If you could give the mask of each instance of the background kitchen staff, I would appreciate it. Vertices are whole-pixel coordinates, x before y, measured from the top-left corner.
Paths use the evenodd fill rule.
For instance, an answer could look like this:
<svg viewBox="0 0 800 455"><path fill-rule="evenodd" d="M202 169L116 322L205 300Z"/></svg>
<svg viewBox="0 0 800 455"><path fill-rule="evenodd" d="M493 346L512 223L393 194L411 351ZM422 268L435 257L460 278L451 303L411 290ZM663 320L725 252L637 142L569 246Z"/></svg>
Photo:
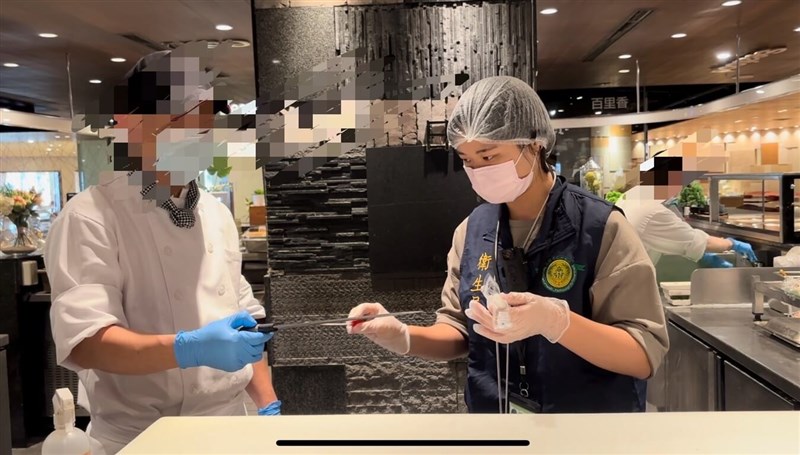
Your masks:
<svg viewBox="0 0 800 455"><path fill-rule="evenodd" d="M713 237L701 230L693 228L659 200L637 198L633 195L637 193L634 188L615 204L624 211L627 218L637 231L654 265L659 261L663 254L682 256L695 262L699 262L712 267L734 267L731 263L712 253L722 253L731 250L746 257L750 262L756 262L757 258L750 244L731 238Z"/></svg>
<svg viewBox="0 0 800 455"><path fill-rule="evenodd" d="M463 160L474 190L489 203L481 205L456 229L448 259L448 274L436 323L429 327L408 326L393 318L376 319L348 329L348 333L360 333L392 352L445 361L468 355L467 405L470 412L498 413L498 382L496 346L492 341L510 344L510 399L535 412L608 412L643 411L645 406L645 380L658 368L669 345L653 267L634 229L617 210L605 202L555 177L544 161L556 140L546 109L531 87L515 77L492 77L477 82L462 95L448 123L448 138ZM512 328L505 332L492 330L492 306L488 309L478 288L499 259L501 270L514 270L503 254L494 256L494 239L499 238L499 249L511 253L515 247L525 250L522 288L504 296L509 305ZM379 303L366 303L353 308L351 316L386 312ZM500 274L502 290L509 291L509 282ZM506 365L502 350L499 364Z"/></svg>
<svg viewBox="0 0 800 455"><path fill-rule="evenodd" d="M210 84L214 74L206 70L196 49L206 47L205 43L168 52L159 52L142 59L127 77L126 83L114 88L113 109L116 172L109 181L91 187L71 199L52 226L45 250L46 267L52 290L51 322L58 363L78 373L88 395L91 417L90 436L101 443L107 453L115 453L158 418L173 415L243 415L245 390L260 408L259 415L275 415L280 411L263 353L267 335L237 331L238 327L254 325L265 313L242 274L237 230L229 210L195 183L198 169L184 163L196 162L214 145L212 135L216 108L228 104L215 102ZM174 167L183 160L184 174Z"/></svg>

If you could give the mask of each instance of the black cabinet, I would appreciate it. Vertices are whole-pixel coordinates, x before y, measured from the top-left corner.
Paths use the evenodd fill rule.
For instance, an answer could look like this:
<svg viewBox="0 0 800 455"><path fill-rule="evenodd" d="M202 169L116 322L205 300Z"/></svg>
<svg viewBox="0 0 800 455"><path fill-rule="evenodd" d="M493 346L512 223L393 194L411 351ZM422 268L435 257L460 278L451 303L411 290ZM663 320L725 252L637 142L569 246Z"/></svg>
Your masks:
<svg viewBox="0 0 800 455"><path fill-rule="evenodd" d="M8 336L0 333L0 454L11 454L11 425L10 400L8 386L8 370L6 348L8 341Z"/></svg>
<svg viewBox="0 0 800 455"><path fill-rule="evenodd" d="M724 407L726 411L778 411L795 410L796 406L792 401L773 391L767 386L728 361L724 361Z"/></svg>

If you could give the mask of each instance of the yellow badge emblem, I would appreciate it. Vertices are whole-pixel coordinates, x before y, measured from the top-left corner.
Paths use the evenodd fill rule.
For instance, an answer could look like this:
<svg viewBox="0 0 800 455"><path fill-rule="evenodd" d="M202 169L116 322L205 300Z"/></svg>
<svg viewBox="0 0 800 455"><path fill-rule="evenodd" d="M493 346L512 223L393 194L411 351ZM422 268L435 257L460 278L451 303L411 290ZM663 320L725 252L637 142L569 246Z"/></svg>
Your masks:
<svg viewBox="0 0 800 455"><path fill-rule="evenodd" d="M576 277L575 268L571 262L563 258L556 258L549 263L544 272L543 283L547 289L553 292L565 292L572 288L575 282Z"/></svg>

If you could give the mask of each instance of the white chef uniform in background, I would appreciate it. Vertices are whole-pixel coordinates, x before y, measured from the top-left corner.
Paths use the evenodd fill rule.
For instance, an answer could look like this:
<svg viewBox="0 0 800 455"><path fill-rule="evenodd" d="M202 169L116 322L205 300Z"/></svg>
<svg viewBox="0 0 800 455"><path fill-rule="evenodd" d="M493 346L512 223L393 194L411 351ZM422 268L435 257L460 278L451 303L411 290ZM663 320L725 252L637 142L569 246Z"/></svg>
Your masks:
<svg viewBox="0 0 800 455"><path fill-rule="evenodd" d="M663 254L682 256L697 263L702 258L706 251L709 235L701 230L693 228L660 201L656 200L630 199L626 198L617 201L616 205L623 210L628 221L634 226L654 265L659 261Z"/></svg>

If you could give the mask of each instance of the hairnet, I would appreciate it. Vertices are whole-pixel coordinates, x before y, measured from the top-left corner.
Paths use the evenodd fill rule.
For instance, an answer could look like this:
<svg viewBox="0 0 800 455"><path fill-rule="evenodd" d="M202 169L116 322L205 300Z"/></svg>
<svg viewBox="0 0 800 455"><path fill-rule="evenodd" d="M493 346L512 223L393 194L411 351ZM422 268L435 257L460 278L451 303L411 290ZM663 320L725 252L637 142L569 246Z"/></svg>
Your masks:
<svg viewBox="0 0 800 455"><path fill-rule="evenodd" d="M478 141L492 143L505 142L523 145L538 144L549 154L553 148L555 141L555 134L546 108L536 93L528 84L517 78L505 76L497 76L483 79L470 86L462 95L452 113L447 126L447 135L451 146L457 147L467 141Z"/></svg>

